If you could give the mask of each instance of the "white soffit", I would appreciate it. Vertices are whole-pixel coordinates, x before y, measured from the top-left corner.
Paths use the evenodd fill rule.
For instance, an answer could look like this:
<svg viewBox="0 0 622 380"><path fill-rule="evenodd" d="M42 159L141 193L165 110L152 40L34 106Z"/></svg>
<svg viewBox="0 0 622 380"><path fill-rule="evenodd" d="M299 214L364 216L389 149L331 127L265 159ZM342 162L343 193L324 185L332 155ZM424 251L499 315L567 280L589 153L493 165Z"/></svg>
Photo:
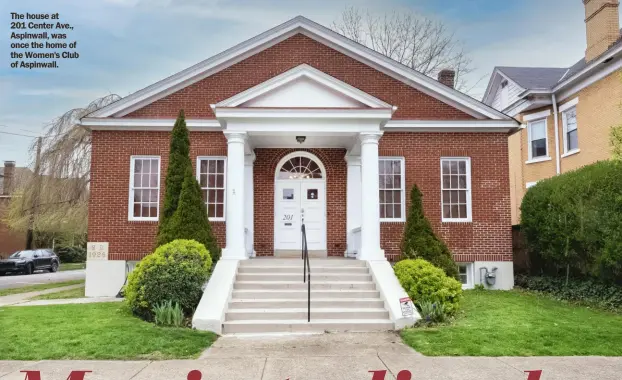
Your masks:
<svg viewBox="0 0 622 380"><path fill-rule="evenodd" d="M87 116L90 117L118 117L126 115L153 102L218 72L282 41L296 34L301 33L394 78L401 81L474 117L481 119L489 118L498 120L509 119L506 115L463 93L447 86L362 45L355 42L329 29L301 16L298 16L286 22L178 73L134 93Z"/></svg>
<svg viewBox="0 0 622 380"><path fill-rule="evenodd" d="M249 108L258 107L301 108L391 108L391 105L320 71L306 64L303 64L238 94L215 105L215 107L245 107Z"/></svg>

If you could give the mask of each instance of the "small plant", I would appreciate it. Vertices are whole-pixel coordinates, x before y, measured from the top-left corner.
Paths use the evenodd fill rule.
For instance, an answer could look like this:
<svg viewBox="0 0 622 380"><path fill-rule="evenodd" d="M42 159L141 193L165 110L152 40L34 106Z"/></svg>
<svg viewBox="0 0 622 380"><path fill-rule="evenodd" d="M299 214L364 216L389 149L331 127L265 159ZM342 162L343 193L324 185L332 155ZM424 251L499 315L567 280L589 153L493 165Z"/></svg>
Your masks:
<svg viewBox="0 0 622 380"><path fill-rule="evenodd" d="M428 324L432 324L443 323L447 322L450 318L447 312L444 304L425 300L418 303L418 308L422 318L422 322Z"/></svg>
<svg viewBox="0 0 622 380"><path fill-rule="evenodd" d="M477 291L482 291L486 290L485 286L482 284L477 284L474 286L474 290Z"/></svg>
<svg viewBox="0 0 622 380"><path fill-rule="evenodd" d="M166 301L162 303L157 305L153 308L153 312L155 317L155 324L158 325L178 327L182 326L184 319L184 314L182 309L180 305L171 301Z"/></svg>

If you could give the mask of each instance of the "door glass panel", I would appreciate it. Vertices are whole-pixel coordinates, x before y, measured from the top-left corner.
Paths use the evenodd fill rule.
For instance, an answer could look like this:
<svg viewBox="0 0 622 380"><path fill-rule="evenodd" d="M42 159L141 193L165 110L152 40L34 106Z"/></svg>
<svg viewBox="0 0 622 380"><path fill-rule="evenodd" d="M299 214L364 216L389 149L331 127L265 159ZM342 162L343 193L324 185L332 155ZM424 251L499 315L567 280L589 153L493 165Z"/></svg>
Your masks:
<svg viewBox="0 0 622 380"><path fill-rule="evenodd" d="M318 198L318 189L307 189L307 199L310 200L317 200Z"/></svg>
<svg viewBox="0 0 622 380"><path fill-rule="evenodd" d="M294 189L283 189L283 199L286 200L294 200Z"/></svg>

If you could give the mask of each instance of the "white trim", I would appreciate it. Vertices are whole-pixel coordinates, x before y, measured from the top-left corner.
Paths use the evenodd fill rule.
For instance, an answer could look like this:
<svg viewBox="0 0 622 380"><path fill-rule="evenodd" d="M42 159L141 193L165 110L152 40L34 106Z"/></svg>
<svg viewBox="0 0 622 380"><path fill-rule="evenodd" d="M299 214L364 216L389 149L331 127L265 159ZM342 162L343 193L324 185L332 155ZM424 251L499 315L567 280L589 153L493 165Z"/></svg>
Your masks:
<svg viewBox="0 0 622 380"><path fill-rule="evenodd" d="M580 149L576 149L569 151L561 155L562 159L563 158L574 155L580 152Z"/></svg>
<svg viewBox="0 0 622 380"><path fill-rule="evenodd" d="M315 40L339 51L363 63L443 101L472 115L480 118L507 119L506 115L462 93L370 49L301 16L298 16L280 25L176 74L136 92L89 115L89 117L123 116L141 107L224 69L238 62L296 34L301 33Z"/></svg>
<svg viewBox="0 0 622 380"><path fill-rule="evenodd" d="M322 173L322 180L326 181L327 176L326 169L322 161L317 156L310 152L300 150L302 151L295 151L284 156L278 163L275 170L274 176L275 180L290 180L288 179L282 179L278 178L280 171L281 167L287 162L291 159L297 157L304 157L309 159L315 162L319 167ZM313 179L304 179L307 180L315 180Z"/></svg>
<svg viewBox="0 0 622 380"><path fill-rule="evenodd" d="M236 107L253 99L287 84L297 79L304 77L308 78L333 90L368 106L372 108L393 108L390 104L382 101L373 96L362 91L329 75L306 64L302 64L296 67L251 88L233 96L216 104L216 107Z"/></svg>
<svg viewBox="0 0 622 380"><path fill-rule="evenodd" d="M524 90L524 87L517 84L514 80L503 73L499 68L496 67L491 75L491 80L489 80L482 102L488 105L490 105L493 99L489 97L495 93L492 91L493 87L496 88L501 84L500 80L497 85L496 81L498 76L508 81L508 83L513 83L517 87Z"/></svg>
<svg viewBox="0 0 622 380"><path fill-rule="evenodd" d="M545 117L536 119L530 119L527 124L528 149L528 155L529 159L526 163L546 161L540 158L546 158L550 159L550 155L548 133L548 120L545 115ZM531 132L531 128L532 124L539 122L544 122L545 136L546 152L546 156L533 157L532 146ZM550 109L549 112L550 115Z"/></svg>
<svg viewBox="0 0 622 380"><path fill-rule="evenodd" d="M577 97L565 103L559 107L559 112L563 112L571 108L576 106L579 102L579 97Z"/></svg>
<svg viewBox="0 0 622 380"><path fill-rule="evenodd" d="M474 289L474 263L470 262L459 262L457 263L458 267L465 267L466 269L466 273L467 280L466 284L462 284L462 289Z"/></svg>
<svg viewBox="0 0 622 380"><path fill-rule="evenodd" d="M444 223L449 223L472 222L472 194L471 171L471 157L440 157L440 173L440 192L441 200L440 204L441 220ZM444 160L451 161L460 160L464 160L466 163L467 189L466 199L467 203L467 218L445 218L443 211L443 176L442 165Z"/></svg>
<svg viewBox="0 0 622 380"><path fill-rule="evenodd" d="M527 189L528 189L536 185L538 181L531 181L533 182L528 182L525 184L526 188Z"/></svg>
<svg viewBox="0 0 622 380"><path fill-rule="evenodd" d="M536 120L545 118L551 115L551 111L552 110L549 109L535 113L529 114L523 116L523 121L536 121Z"/></svg>
<svg viewBox="0 0 622 380"><path fill-rule="evenodd" d="M278 119L287 118L331 119L372 119L385 120L390 119L396 108L352 109L334 109L326 108L316 109L308 108L304 109L282 108L229 108L219 107L212 105L217 118L218 119L245 118L274 118Z"/></svg>
<svg viewBox="0 0 622 380"><path fill-rule="evenodd" d="M227 197L227 156L196 156L196 169L195 171L196 179L202 192L204 190L200 183L200 160L224 160L224 185L223 192L224 190L223 211L223 217L208 217L209 221L217 222L226 221ZM209 213L208 205L206 203L206 211Z"/></svg>
<svg viewBox="0 0 622 380"><path fill-rule="evenodd" d="M483 132L487 133L492 132L510 132L519 128L519 124L515 119L509 120L391 120L386 123L384 127L385 131L424 132Z"/></svg>
<svg viewBox="0 0 622 380"><path fill-rule="evenodd" d="M549 161L550 161L553 159L549 156L543 156L545 157L540 157L533 159L532 159L525 161L525 164L530 164L542 162Z"/></svg>
<svg viewBox="0 0 622 380"><path fill-rule="evenodd" d="M158 221L159 219L160 202L161 180L161 157L157 155L131 155L130 158L130 176L128 194L128 221ZM134 193L134 174L135 176L134 168L136 159L158 159L158 173L157 178L158 182L157 189L157 194L158 196L156 204L157 204L157 213L156 217L136 217L133 215Z"/></svg>
<svg viewBox="0 0 622 380"><path fill-rule="evenodd" d="M405 191L406 193L405 185L406 181L405 174L406 176L405 163L405 158L402 156L379 156L379 163L384 160L393 161L400 161L400 171L401 189L400 187L401 195L401 218L381 218L379 219L381 223L386 222L404 222L406 219L406 206L405 208L406 200ZM388 190L382 188L379 182L379 190ZM379 207L383 204L379 201Z"/></svg>
<svg viewBox="0 0 622 380"><path fill-rule="evenodd" d="M80 125L87 127L92 130L137 130L160 131L171 131L175 123L176 119L145 119L123 118L96 118L86 117L80 120ZM223 129L217 119L186 119L186 124L189 130L194 131L200 131L205 130L210 131Z"/></svg>

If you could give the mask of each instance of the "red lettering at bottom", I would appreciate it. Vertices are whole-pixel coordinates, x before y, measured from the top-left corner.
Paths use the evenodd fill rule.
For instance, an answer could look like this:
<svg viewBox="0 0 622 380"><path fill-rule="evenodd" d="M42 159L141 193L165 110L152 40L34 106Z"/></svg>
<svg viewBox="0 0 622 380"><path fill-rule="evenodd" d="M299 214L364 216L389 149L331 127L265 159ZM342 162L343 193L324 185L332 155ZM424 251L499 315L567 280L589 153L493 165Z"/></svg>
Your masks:
<svg viewBox="0 0 622 380"><path fill-rule="evenodd" d="M92 373L92 371L72 371L69 375L67 379L68 380L84 380L86 373ZM41 375L40 371L20 371L21 373L25 373L25 380L41 380Z"/></svg>
<svg viewBox="0 0 622 380"><path fill-rule="evenodd" d="M542 372L542 370L532 370L528 371L523 371L528 374L527 380L540 380Z"/></svg>

